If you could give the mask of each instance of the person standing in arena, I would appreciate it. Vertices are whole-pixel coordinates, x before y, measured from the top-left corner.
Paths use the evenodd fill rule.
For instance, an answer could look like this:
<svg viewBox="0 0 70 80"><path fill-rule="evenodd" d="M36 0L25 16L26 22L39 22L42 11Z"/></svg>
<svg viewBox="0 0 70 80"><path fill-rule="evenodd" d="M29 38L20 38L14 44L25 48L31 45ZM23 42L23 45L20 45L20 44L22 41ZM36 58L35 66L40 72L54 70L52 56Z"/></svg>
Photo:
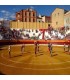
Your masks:
<svg viewBox="0 0 70 80"><path fill-rule="evenodd" d="M9 45L8 49L9 53L9 57L11 58L11 46Z"/></svg>
<svg viewBox="0 0 70 80"><path fill-rule="evenodd" d="M35 48L35 56L37 53L38 47L37 49L38 45L37 47L37 41L34 42Z"/></svg>
<svg viewBox="0 0 70 80"><path fill-rule="evenodd" d="M52 44L50 43L49 42L48 47L49 51L52 57Z"/></svg>
<svg viewBox="0 0 70 80"><path fill-rule="evenodd" d="M70 40L68 40L68 50L67 51L69 55L70 53Z"/></svg>
<svg viewBox="0 0 70 80"><path fill-rule="evenodd" d="M21 47L21 54L23 54L25 46L25 45L24 43Z"/></svg>
<svg viewBox="0 0 70 80"><path fill-rule="evenodd" d="M68 44L68 52L70 52L70 44Z"/></svg>
<svg viewBox="0 0 70 80"><path fill-rule="evenodd" d="M37 50L39 53L39 43L37 43Z"/></svg>
<svg viewBox="0 0 70 80"><path fill-rule="evenodd" d="M64 52L66 52L66 44L64 42Z"/></svg>

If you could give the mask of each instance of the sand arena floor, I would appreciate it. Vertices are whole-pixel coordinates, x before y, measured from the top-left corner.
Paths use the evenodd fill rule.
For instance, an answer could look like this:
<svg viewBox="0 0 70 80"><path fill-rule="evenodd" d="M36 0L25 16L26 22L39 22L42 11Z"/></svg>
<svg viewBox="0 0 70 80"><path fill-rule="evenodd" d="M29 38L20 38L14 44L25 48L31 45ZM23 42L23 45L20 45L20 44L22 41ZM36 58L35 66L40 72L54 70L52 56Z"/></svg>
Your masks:
<svg viewBox="0 0 70 80"><path fill-rule="evenodd" d="M70 74L70 56L68 52L64 52L63 46L53 46L53 56L51 57L49 52L48 49L47 45L39 45L39 47L40 51L38 52L37 53L37 57L34 53L34 45L27 45L26 43L25 48L25 50L22 56L21 51L21 45L12 45L11 52L11 56L13 57L9 58L8 50L8 46L7 45L0 48L0 72L2 72L4 74L25 74L23 75L29 74L33 75L34 74L38 74L36 75L43 74L41 75L45 74L49 75L50 74L56 74L54 75L59 74Z"/></svg>

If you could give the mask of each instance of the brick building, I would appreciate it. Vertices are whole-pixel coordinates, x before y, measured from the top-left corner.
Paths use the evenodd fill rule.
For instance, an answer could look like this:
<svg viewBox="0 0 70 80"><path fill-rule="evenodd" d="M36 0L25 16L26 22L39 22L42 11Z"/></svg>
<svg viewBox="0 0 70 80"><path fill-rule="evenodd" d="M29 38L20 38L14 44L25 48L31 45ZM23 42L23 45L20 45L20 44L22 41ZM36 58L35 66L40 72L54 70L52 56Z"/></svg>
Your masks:
<svg viewBox="0 0 70 80"><path fill-rule="evenodd" d="M16 21L27 22L36 22L37 20L36 16L37 18L37 12L35 10L31 9L25 9L27 10L22 10L18 12L16 12Z"/></svg>

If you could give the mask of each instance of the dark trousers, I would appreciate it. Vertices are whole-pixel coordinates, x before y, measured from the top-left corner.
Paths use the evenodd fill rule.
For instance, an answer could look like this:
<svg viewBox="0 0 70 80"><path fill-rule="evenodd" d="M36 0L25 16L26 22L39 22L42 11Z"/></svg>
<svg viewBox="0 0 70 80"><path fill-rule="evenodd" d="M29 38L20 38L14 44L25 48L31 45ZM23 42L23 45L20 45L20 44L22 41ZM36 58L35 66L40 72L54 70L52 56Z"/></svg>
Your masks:
<svg viewBox="0 0 70 80"><path fill-rule="evenodd" d="M9 57L11 57L11 52L9 50Z"/></svg>
<svg viewBox="0 0 70 80"><path fill-rule="evenodd" d="M37 52L37 47L35 47L35 55Z"/></svg>

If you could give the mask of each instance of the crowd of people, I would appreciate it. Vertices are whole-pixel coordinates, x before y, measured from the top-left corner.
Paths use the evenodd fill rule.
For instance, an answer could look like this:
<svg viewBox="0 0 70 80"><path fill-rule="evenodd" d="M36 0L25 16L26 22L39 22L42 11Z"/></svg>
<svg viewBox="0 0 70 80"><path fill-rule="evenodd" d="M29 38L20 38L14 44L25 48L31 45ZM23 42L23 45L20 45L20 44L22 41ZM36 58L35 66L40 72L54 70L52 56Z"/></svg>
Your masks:
<svg viewBox="0 0 70 80"><path fill-rule="evenodd" d="M70 30L69 30L65 33L64 34L60 33L60 31L52 29L54 30L50 30L52 31L46 29L44 32L44 39L43 36L43 31L42 31L38 29L21 29L17 30L15 29L11 29L8 27L0 27L0 40L10 40L23 39L21 40L27 39L31 39L29 40L34 39L38 40L43 39L48 40L49 39L54 40L58 40L59 39L60 40L66 38L66 39L70 39Z"/></svg>
<svg viewBox="0 0 70 80"><path fill-rule="evenodd" d="M64 39L65 36L58 31L57 30L53 30L51 31L45 31L45 39L57 40L60 39L58 40L63 39Z"/></svg>

